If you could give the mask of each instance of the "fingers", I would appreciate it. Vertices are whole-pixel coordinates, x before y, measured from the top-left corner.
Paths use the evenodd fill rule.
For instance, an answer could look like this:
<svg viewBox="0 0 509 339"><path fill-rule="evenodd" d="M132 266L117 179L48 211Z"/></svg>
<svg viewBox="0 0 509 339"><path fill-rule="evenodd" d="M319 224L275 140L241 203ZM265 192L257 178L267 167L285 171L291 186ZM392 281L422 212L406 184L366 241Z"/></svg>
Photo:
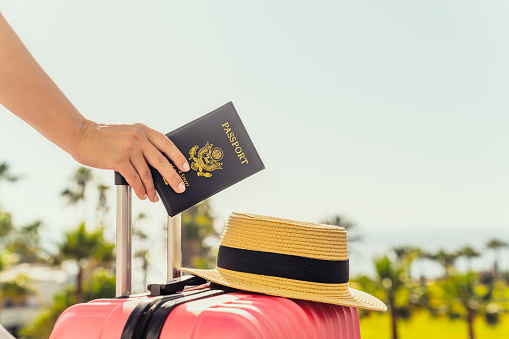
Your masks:
<svg viewBox="0 0 509 339"><path fill-rule="evenodd" d="M176 193L183 193L185 190L185 186L183 182L181 177L177 173L165 156L157 149L153 146L144 151L144 155L147 162L159 172Z"/></svg>
<svg viewBox="0 0 509 339"><path fill-rule="evenodd" d="M150 170L145 159L141 156L134 157L131 161L132 164L137 173L138 176L143 185L145 193L148 197L150 201L155 202L159 201L156 190L154 184L151 171Z"/></svg>
<svg viewBox="0 0 509 339"><path fill-rule="evenodd" d="M147 197L144 185L140 177L137 172L132 165L131 165L118 170L119 173L124 177L127 182L135 192L139 199L144 200L147 198Z"/></svg>
<svg viewBox="0 0 509 339"><path fill-rule="evenodd" d="M189 164L186 158L169 138L163 134L149 128L148 136L151 143L159 150L168 156L168 157L177 167L181 171L186 172L190 170Z"/></svg>
<svg viewBox="0 0 509 339"><path fill-rule="evenodd" d="M119 171L124 177L133 189L138 197L143 200L147 197L153 202L159 201L154 184L151 171L148 165L150 165L158 171L175 192L180 193L185 192L185 186L183 180L163 153L174 163L178 170L185 172L189 171L190 168L186 158L178 149L165 135L142 124L133 124L131 128L130 132L129 160L123 171Z"/></svg>

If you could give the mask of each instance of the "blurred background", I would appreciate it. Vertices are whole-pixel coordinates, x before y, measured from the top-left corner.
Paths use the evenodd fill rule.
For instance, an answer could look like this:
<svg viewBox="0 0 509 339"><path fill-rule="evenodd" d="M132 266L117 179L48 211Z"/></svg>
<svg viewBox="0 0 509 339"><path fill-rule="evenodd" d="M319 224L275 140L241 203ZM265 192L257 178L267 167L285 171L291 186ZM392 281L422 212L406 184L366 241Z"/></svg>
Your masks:
<svg viewBox="0 0 509 339"><path fill-rule="evenodd" d="M231 211L334 224L349 228L351 284L383 299L391 309L387 314L361 313L362 338L441 338L504 338L509 336L509 246L509 158L508 154L509 4L505 2L428 1L420 4L406 1L259 1L255 2L219 1L170 2L166 1L82 1L42 0L37 2L0 0L0 11L53 80L88 119L108 123L140 122L166 133L232 100L267 168L182 214L184 265L213 268L221 231ZM112 173L83 167L4 108L0 109L0 323L22 338L45 338L62 310L74 302L114 296L114 228L115 192ZM162 204L135 200L133 204L135 269L134 292L144 292L146 283L165 280L164 244L166 213Z"/></svg>

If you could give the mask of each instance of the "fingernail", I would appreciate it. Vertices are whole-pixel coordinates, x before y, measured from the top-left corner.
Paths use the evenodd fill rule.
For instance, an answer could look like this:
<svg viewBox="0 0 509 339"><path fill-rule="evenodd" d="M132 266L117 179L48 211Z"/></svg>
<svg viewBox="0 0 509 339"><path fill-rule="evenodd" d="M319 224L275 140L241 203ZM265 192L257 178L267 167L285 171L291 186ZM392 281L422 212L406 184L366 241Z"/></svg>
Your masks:
<svg viewBox="0 0 509 339"><path fill-rule="evenodd" d="M189 166L188 162L185 162L183 165L184 171L186 171L186 172L190 170L190 166Z"/></svg>
<svg viewBox="0 0 509 339"><path fill-rule="evenodd" d="M142 197L142 200L146 200L147 199L147 195L145 193Z"/></svg>
<svg viewBox="0 0 509 339"><path fill-rule="evenodd" d="M186 189L184 184L182 183L181 182L178 186L179 192L182 193L186 190L184 189Z"/></svg>
<svg viewBox="0 0 509 339"><path fill-rule="evenodd" d="M154 202L158 202L160 200L157 193L156 195L155 193L154 197L153 201L154 199Z"/></svg>

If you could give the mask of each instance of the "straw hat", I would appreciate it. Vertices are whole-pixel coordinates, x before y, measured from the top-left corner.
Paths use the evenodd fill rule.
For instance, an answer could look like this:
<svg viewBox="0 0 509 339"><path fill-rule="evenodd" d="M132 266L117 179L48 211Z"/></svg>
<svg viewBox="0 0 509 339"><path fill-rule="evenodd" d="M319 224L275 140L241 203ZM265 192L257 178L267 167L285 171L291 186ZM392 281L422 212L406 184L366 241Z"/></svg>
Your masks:
<svg viewBox="0 0 509 339"><path fill-rule="evenodd" d="M380 311L388 310L383 302L368 294L349 287L347 233L342 227L295 221L249 214L231 213L222 237L217 259L217 267L213 270L206 270L183 268L182 270L219 284L243 290L290 298L307 300Z"/></svg>

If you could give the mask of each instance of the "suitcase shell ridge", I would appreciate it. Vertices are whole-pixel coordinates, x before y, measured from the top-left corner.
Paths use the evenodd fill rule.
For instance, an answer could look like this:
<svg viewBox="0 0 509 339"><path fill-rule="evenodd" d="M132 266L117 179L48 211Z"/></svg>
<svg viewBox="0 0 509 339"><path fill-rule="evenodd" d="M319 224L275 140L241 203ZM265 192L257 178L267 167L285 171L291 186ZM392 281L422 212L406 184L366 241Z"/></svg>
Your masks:
<svg viewBox="0 0 509 339"><path fill-rule="evenodd" d="M236 339L240 338L251 339L321 339L325 338L360 339L357 308L284 298L280 297L240 292L235 292L193 301L177 306L170 314L161 332L160 338L203 339ZM94 300L88 303L75 305L69 308L60 316L50 339L61 339L65 338L82 339L96 338L101 339L120 338L129 315L139 302L150 297L137 297L135 298L109 299Z"/></svg>

